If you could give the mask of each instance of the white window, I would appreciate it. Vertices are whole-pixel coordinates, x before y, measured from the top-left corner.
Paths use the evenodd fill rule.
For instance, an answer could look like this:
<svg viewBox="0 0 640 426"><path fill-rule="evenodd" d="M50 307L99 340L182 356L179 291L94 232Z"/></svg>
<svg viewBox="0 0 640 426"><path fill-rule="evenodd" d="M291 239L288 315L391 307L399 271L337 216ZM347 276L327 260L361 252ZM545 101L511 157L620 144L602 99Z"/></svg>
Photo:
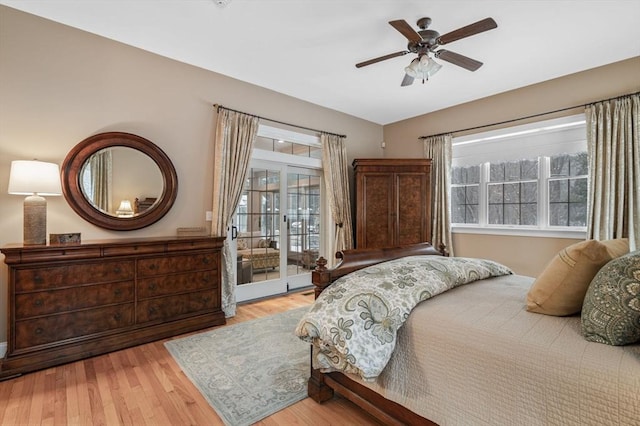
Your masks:
<svg viewBox="0 0 640 426"><path fill-rule="evenodd" d="M453 160L451 193L452 223L455 232L509 233L514 234L584 233L586 229L587 211L587 175L586 132L584 114L493 131L453 139Z"/></svg>

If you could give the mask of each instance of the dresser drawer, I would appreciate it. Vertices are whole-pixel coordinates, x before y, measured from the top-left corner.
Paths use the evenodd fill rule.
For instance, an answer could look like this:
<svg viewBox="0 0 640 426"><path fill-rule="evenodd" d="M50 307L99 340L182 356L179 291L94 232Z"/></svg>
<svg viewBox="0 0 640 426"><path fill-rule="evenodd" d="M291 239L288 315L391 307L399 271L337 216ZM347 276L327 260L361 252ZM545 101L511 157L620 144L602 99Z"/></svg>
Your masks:
<svg viewBox="0 0 640 426"><path fill-rule="evenodd" d="M145 277L165 274L170 273L218 269L217 259L219 255L209 252L207 253L197 253L189 255L158 257L140 259L138 262L138 277Z"/></svg>
<svg viewBox="0 0 640 426"><path fill-rule="evenodd" d="M134 304L118 305L61 314L19 321L15 322L15 350L19 350L55 342L58 343L65 340L121 328L133 324L134 312Z"/></svg>
<svg viewBox="0 0 640 426"><path fill-rule="evenodd" d="M137 312L137 322L140 323L159 320L173 320L190 314L210 312L220 307L217 292L209 290L166 297L139 301Z"/></svg>
<svg viewBox="0 0 640 426"><path fill-rule="evenodd" d="M138 298L142 299L173 294L206 289L215 290L218 286L218 280L217 271L201 271L189 273L160 276L140 279L138 283Z"/></svg>
<svg viewBox="0 0 640 426"><path fill-rule="evenodd" d="M134 279L134 261L108 261L92 263L86 263L68 264L60 266L25 268L16 268L14 275L15 291L20 292L39 290L43 290L82 284L102 283L106 282L132 280Z"/></svg>
<svg viewBox="0 0 640 426"><path fill-rule="evenodd" d="M127 302L134 303L134 281L129 281L68 288L59 290L52 290L29 293L20 293L15 295L15 319L18 320L36 316L63 312L112 304L119 304Z"/></svg>
<svg viewBox="0 0 640 426"><path fill-rule="evenodd" d="M173 242L168 243L168 247L170 251L188 250L201 249L210 249L222 246L223 245L216 241L208 239L203 240L193 240L183 241L177 240Z"/></svg>

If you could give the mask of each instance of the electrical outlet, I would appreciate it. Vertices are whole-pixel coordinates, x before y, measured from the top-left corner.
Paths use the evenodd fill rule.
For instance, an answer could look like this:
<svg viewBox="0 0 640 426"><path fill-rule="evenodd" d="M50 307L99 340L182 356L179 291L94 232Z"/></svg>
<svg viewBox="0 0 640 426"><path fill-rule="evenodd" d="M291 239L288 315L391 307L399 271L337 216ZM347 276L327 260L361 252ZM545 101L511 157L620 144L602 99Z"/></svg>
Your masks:
<svg viewBox="0 0 640 426"><path fill-rule="evenodd" d="M207 211L205 212L206 220L207 221L212 221L213 217L212 219L212 211Z"/></svg>

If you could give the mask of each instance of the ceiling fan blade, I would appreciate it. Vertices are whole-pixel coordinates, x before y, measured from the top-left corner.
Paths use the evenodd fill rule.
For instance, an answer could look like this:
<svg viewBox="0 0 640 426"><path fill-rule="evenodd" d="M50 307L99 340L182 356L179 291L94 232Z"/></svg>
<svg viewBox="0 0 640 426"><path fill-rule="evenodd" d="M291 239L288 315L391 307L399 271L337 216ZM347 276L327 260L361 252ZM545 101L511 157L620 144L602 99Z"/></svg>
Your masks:
<svg viewBox="0 0 640 426"><path fill-rule="evenodd" d="M483 63L462 55L444 49L436 52L436 57L443 60L466 69L470 71L475 71L483 65Z"/></svg>
<svg viewBox="0 0 640 426"><path fill-rule="evenodd" d="M402 81L401 85L402 87L411 85L414 81L414 77L412 77L407 74L405 74L405 76Z"/></svg>
<svg viewBox="0 0 640 426"><path fill-rule="evenodd" d="M496 28L497 28L497 23L491 18L486 18L482 20L477 22L476 22L443 35L438 38L438 43L442 45L483 32Z"/></svg>
<svg viewBox="0 0 640 426"><path fill-rule="evenodd" d="M357 69L358 68L373 64L382 61L396 57L405 55L406 54L411 52L407 51L400 51L394 53L375 58L362 62L356 64Z"/></svg>
<svg viewBox="0 0 640 426"><path fill-rule="evenodd" d="M422 37L404 20L395 20L388 23L406 37L410 41L418 43L422 41Z"/></svg>

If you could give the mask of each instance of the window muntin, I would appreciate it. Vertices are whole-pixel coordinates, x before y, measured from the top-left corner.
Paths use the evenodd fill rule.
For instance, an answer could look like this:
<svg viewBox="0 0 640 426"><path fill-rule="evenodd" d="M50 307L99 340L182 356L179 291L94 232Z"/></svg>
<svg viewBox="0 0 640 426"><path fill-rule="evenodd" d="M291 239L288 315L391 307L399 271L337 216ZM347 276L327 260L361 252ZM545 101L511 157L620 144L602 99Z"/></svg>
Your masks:
<svg viewBox="0 0 640 426"><path fill-rule="evenodd" d="M452 207L452 222L456 223L475 224L479 224L479 199L480 177L480 165L475 166L461 167L453 168L451 191Z"/></svg>
<svg viewBox="0 0 640 426"><path fill-rule="evenodd" d="M520 225L535 226L538 222L538 159L533 159L489 164L489 181L487 185L488 200L488 223L492 225Z"/></svg>
<svg viewBox="0 0 640 426"><path fill-rule="evenodd" d="M588 186L587 177L588 163L587 152L582 153L559 155L550 157L550 176L548 182L549 206L549 226L585 227L587 222L587 210Z"/></svg>

